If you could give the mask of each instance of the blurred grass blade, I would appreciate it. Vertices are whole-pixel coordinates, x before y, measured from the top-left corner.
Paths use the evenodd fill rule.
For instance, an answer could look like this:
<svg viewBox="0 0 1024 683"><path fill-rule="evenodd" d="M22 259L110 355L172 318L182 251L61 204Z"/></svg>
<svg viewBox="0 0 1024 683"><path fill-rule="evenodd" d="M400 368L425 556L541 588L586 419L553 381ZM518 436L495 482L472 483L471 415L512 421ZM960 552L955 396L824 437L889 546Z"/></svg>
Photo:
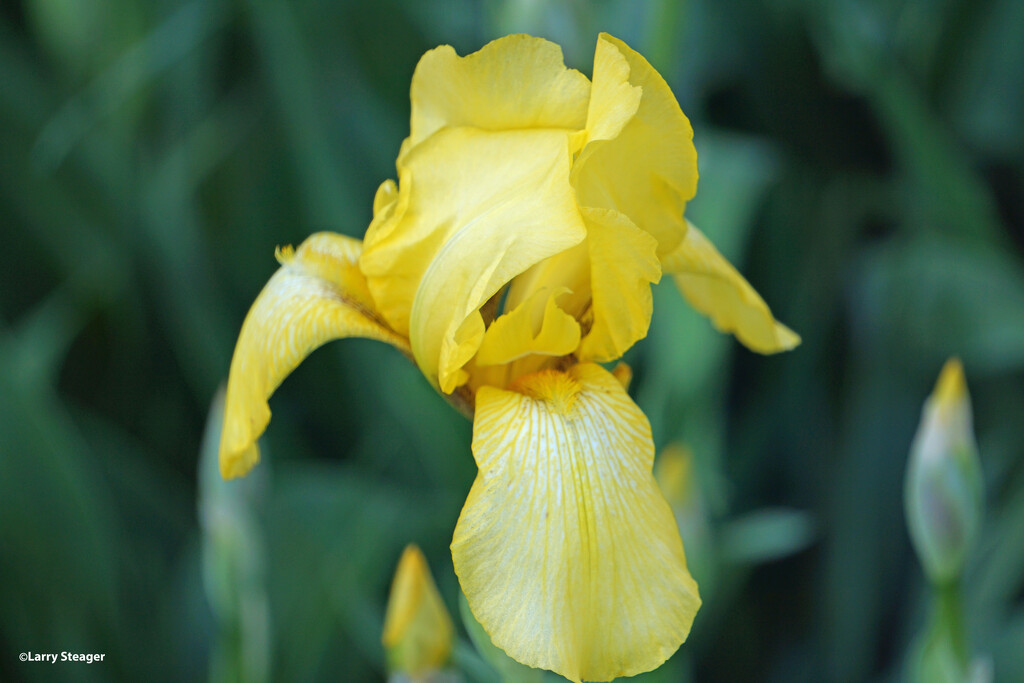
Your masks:
<svg viewBox="0 0 1024 683"><path fill-rule="evenodd" d="M991 374L1016 371L1024 366L1024 266L1008 251L949 239L922 238L903 243L891 243L866 253L858 296L859 314L884 343L924 370L932 368L957 353L975 372Z"/></svg>
<svg viewBox="0 0 1024 683"><path fill-rule="evenodd" d="M0 326L0 439L0 611L0 636L13 647L41 649L43 643L55 642L72 651L109 652L111 659L118 660L124 637L119 589L122 569L117 562L121 552L132 553L112 503L112 492L96 455L82 437L53 388L8 362L19 357L12 351L19 342L39 344L44 348L59 349L65 341L59 338L73 328L73 319L52 325L39 325L27 338L17 339ZM52 354L42 363L57 361ZM40 367L45 375L51 368Z"/></svg>
<svg viewBox="0 0 1024 683"><path fill-rule="evenodd" d="M350 193L351 186L338 167L331 137L321 115L316 86L317 78L313 62L308 56L304 38L300 33L291 4L265 0L246 0L254 41L258 47L290 141L289 149L300 179L300 191L310 212L308 219L313 225L345 231L353 228L353 207L365 205L369 202L358 202Z"/></svg>
<svg viewBox="0 0 1024 683"><path fill-rule="evenodd" d="M113 65L96 77L83 92L69 99L46 124L40 133L32 152L34 168L44 173L49 173L59 166L71 151L101 120L115 112L152 80L186 56L200 43L223 25L227 17L227 11L223 3L206 0L197 0L180 8L146 37L116 60Z"/></svg>
<svg viewBox="0 0 1024 683"><path fill-rule="evenodd" d="M832 0L828 3L805 3L821 55L836 77L867 98L880 122L892 149L919 188L907 196L926 203L932 219L954 233L1003 245L1005 238L991 191L970 163L966 150L959 146L951 128L930 108L923 90L907 72L902 62L913 58L902 51L894 34L896 23L889 21L886 13L893 10L880 3L858 3L851 0Z"/></svg>
<svg viewBox="0 0 1024 683"><path fill-rule="evenodd" d="M803 550L813 541L816 533L816 526L812 518L805 512L781 508L759 510L729 521L721 531L720 540L723 560L739 564L757 564L777 560Z"/></svg>

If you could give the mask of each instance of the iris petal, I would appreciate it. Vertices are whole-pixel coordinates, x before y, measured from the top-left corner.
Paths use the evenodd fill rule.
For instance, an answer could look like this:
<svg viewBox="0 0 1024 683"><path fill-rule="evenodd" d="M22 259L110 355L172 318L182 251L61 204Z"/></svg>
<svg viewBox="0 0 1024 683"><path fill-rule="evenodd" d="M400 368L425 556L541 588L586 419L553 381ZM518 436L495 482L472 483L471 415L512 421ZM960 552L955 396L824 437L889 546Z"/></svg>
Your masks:
<svg viewBox="0 0 1024 683"><path fill-rule="evenodd" d="M625 56L616 45L609 41L599 37L594 56L594 75L587 115L587 141L615 139L637 112L643 96L643 88L630 83L630 65Z"/></svg>
<svg viewBox="0 0 1024 683"><path fill-rule="evenodd" d="M280 251L281 267L270 279L252 306L243 324L232 359L227 390L226 409L220 448L220 471L225 478L243 476L260 459L256 441L266 428L271 416L267 400L288 374L315 349L330 340L346 337L364 337L389 342L409 354L408 342L385 325L375 311L373 302L357 263L361 248L359 240L332 233L318 233L309 237L293 253L290 247Z"/></svg>
<svg viewBox="0 0 1024 683"><path fill-rule="evenodd" d="M657 242L652 236L640 229L625 215L610 209L582 208L580 212L586 225L587 237L581 244L540 263L513 281L508 297L508 305L518 306L539 292L566 286L572 290L559 300L560 309L584 321L585 334L578 355L580 360L604 362L620 358L635 342L647 335L652 311L651 284L660 281L661 268L657 253Z"/></svg>
<svg viewBox="0 0 1024 683"><path fill-rule="evenodd" d="M417 363L429 380L447 394L465 380L463 367L480 346L485 327L478 310L507 282L533 265L582 241L586 232L568 178L570 160L569 133L553 130L525 130L490 133L468 128L446 128L411 150L404 161L393 215L396 226L368 233L360 264L376 301L394 329L408 329Z"/></svg>
<svg viewBox="0 0 1024 683"><path fill-rule="evenodd" d="M496 319L487 330L476 357L476 365L483 366L508 363L533 353L554 356L566 355L576 350L580 340L580 326L574 318L559 307L558 300L569 292L568 288L563 287L555 290L541 289L514 309Z"/></svg>
<svg viewBox="0 0 1024 683"><path fill-rule="evenodd" d="M465 57L459 57L451 46L442 46L425 53L416 67L411 86L412 104L410 146L415 146L443 127L472 127L491 131L536 128L582 129L585 123L590 91L590 81L580 72L565 67L560 46L544 39L520 34L503 37L489 43L480 50Z"/></svg>
<svg viewBox="0 0 1024 683"><path fill-rule="evenodd" d="M479 471L457 525L452 545L454 566L471 609L497 646L525 665L552 670L572 680L605 681L654 669L667 659L685 639L700 603L697 587L687 571L683 549L672 513L652 477L653 447L648 421L614 376L595 364L580 364L565 372L548 370L519 379L510 391L485 386L478 392L474 422L473 451Z"/></svg>
<svg viewBox="0 0 1024 683"><path fill-rule="evenodd" d="M620 358L635 342L647 335L653 308L650 284L660 281L661 269L657 254L657 243L649 234L639 229L625 215L611 210L586 208L582 210L588 230L587 241L590 256L593 325L580 346L580 360L609 361Z"/></svg>
<svg viewBox="0 0 1024 683"><path fill-rule="evenodd" d="M588 245L585 239L582 243L542 261L514 279L509 288L505 307L507 311L513 309L542 289L566 288L571 291L559 298L559 308L579 319L590 305L591 296L590 283L590 262Z"/></svg>
<svg viewBox="0 0 1024 683"><path fill-rule="evenodd" d="M792 349L801 343L800 337L786 326L776 321L766 303L746 280L718 251L714 246L697 228L690 224L684 241L671 253L662 258L663 272L672 274L680 290L691 305L709 318L719 331L734 334L738 340L753 351L768 354Z"/></svg>
<svg viewBox="0 0 1024 683"><path fill-rule="evenodd" d="M688 200L695 196L697 180L696 152L692 140L693 133L689 122L664 79L642 56L614 37L601 33L597 47L592 97L587 124L590 139L574 165L572 182L577 191L581 206L614 209L626 215L640 228L656 238L659 256L673 250L685 236L686 225L682 217ZM643 92L632 118L626 118L637 88Z"/></svg>

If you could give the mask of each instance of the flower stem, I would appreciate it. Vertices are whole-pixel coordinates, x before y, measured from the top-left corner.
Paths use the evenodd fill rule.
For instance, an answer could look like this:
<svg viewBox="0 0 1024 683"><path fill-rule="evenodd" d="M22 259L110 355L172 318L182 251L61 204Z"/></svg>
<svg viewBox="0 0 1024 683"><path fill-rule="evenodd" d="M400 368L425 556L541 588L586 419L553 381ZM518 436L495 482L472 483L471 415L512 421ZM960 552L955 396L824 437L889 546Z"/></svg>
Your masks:
<svg viewBox="0 0 1024 683"><path fill-rule="evenodd" d="M934 617L932 628L932 638L941 638L946 641L961 667L961 671L968 671L970 662L970 653L968 644L960 582L956 580L942 585L935 586L933 593Z"/></svg>

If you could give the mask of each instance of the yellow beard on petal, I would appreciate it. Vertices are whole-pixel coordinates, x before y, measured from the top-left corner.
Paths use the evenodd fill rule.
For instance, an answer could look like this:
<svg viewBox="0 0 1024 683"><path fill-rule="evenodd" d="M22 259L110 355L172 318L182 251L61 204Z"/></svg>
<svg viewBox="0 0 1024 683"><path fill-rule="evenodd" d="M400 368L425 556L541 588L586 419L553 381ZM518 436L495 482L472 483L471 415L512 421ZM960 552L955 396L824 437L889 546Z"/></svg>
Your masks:
<svg viewBox="0 0 1024 683"><path fill-rule="evenodd" d="M573 406L581 388L578 382L570 375L561 371L549 369L520 378L513 382L509 389L546 403L552 412L561 415L567 414Z"/></svg>

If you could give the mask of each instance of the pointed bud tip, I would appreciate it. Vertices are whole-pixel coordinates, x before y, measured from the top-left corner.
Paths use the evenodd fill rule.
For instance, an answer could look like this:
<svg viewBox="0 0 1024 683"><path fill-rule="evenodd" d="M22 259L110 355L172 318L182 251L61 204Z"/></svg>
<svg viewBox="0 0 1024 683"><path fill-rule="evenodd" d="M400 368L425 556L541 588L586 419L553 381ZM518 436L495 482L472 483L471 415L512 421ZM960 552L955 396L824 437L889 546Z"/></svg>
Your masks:
<svg viewBox="0 0 1024 683"><path fill-rule="evenodd" d="M415 544L409 544L403 552L396 570L386 611L382 641L388 652L389 667L394 671L415 675L432 670L438 670L447 660L451 652L453 628L452 622L431 574L423 553Z"/></svg>
<svg viewBox="0 0 1024 683"><path fill-rule="evenodd" d="M382 639L384 646L392 646L397 642L414 616L422 598L426 582L432 581L423 553L416 544L408 544L404 550L398 563L392 584Z"/></svg>
<svg viewBox="0 0 1024 683"><path fill-rule="evenodd" d="M967 395L967 387L962 364L959 358L953 357L946 362L937 381L933 394L933 400L942 408L950 406L964 399Z"/></svg>

